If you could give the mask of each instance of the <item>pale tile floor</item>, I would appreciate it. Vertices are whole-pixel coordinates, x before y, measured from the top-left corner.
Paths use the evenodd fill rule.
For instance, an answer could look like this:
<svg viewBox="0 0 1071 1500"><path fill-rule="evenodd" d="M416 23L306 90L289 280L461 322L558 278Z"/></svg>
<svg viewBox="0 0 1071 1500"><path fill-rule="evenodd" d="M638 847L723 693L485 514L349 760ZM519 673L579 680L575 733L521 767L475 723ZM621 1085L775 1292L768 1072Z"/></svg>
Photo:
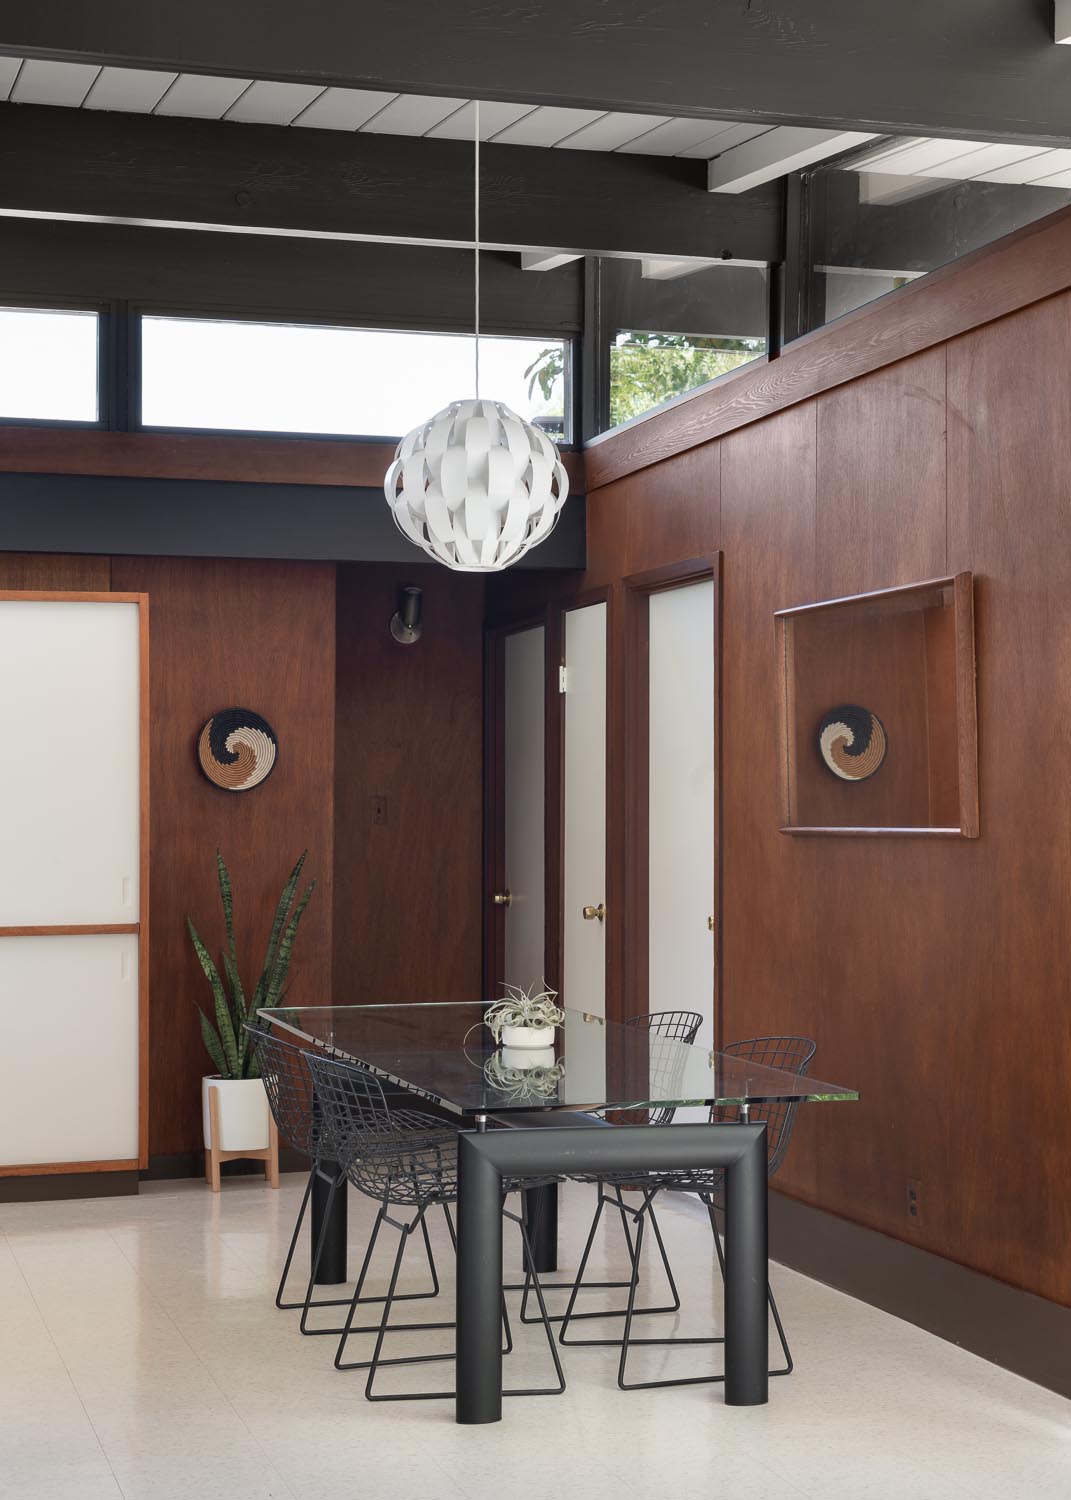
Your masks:
<svg viewBox="0 0 1071 1500"><path fill-rule="evenodd" d="M5 1500L428 1500L635 1500L766 1500L842 1496L868 1500L1067 1500L1071 1493L1071 1404L893 1318L776 1266L772 1274L797 1361L794 1376L773 1382L767 1408L726 1409L718 1386L623 1394L616 1388L613 1350L567 1350L565 1396L506 1402L501 1425L456 1428L450 1402L367 1405L362 1375L332 1370L333 1339L299 1337L295 1314L276 1312L270 1297L302 1185L291 1176L275 1194L253 1179L231 1179L220 1197L193 1183L151 1185L137 1198L0 1207L0 1495ZM659 1319L669 1330L707 1332L716 1294L709 1236L693 1205L667 1199L661 1220L686 1301L681 1319ZM518 1350L505 1363L508 1383L544 1383L549 1366L539 1330L518 1328ZM564 1193L563 1249L575 1258L590 1213L591 1191L574 1187ZM636 1371L692 1370L721 1352L693 1349L643 1353ZM354 1197L350 1220L354 1253L370 1225L367 1204ZM414 1388L451 1370L441 1363L396 1376ZM620 1240L608 1233L600 1267L622 1271ZM441 1222L435 1239L448 1286L449 1258ZM506 1242L511 1266L518 1257L512 1232Z"/></svg>

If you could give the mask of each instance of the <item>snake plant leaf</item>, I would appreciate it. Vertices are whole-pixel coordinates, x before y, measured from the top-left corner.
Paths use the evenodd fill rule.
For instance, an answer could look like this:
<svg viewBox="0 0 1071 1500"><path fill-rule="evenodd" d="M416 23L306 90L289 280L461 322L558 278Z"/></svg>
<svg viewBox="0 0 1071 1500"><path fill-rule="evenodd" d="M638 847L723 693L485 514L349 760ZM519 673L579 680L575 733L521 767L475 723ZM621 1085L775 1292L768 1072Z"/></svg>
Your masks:
<svg viewBox="0 0 1071 1500"><path fill-rule="evenodd" d="M193 924L191 919L187 918L188 929L201 966L211 986L215 1003L215 1012L219 1038L226 1061L225 1076L229 1078L240 1078L238 1051L229 1001L216 965Z"/></svg>
<svg viewBox="0 0 1071 1500"><path fill-rule="evenodd" d="M275 971L279 944L308 851L305 850L296 863L282 891L275 913L262 969L253 997L254 1011L269 1002L264 999L270 989Z"/></svg>
<svg viewBox="0 0 1071 1500"><path fill-rule="evenodd" d="M298 903L287 925L280 942L274 971L269 984L265 1004L268 1008L274 1006L283 988L289 968L292 948L302 916L317 884L314 879L309 885Z"/></svg>
<svg viewBox="0 0 1071 1500"><path fill-rule="evenodd" d="M202 1039L211 1059L221 1076L227 1076L227 1063L219 1039L208 1018L203 1011L198 1008Z"/></svg>

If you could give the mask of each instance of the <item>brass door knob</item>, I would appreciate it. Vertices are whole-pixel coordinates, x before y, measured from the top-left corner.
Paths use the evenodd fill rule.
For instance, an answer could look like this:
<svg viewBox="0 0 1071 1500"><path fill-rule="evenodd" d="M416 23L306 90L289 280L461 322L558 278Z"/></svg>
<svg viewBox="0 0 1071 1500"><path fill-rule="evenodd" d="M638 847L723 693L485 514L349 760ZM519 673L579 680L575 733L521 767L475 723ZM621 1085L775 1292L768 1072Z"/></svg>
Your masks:
<svg viewBox="0 0 1071 1500"><path fill-rule="evenodd" d="M707 926L709 931L712 932L715 930L715 920L713 916L708 916L707 921Z"/></svg>
<svg viewBox="0 0 1071 1500"><path fill-rule="evenodd" d="M512 896L511 892L508 888L505 891L493 893L493 905L509 908L512 903Z"/></svg>
<svg viewBox="0 0 1071 1500"><path fill-rule="evenodd" d="M587 905L582 908L582 916L586 921L596 920L603 923L607 913L605 903L601 903L597 906L591 905Z"/></svg>

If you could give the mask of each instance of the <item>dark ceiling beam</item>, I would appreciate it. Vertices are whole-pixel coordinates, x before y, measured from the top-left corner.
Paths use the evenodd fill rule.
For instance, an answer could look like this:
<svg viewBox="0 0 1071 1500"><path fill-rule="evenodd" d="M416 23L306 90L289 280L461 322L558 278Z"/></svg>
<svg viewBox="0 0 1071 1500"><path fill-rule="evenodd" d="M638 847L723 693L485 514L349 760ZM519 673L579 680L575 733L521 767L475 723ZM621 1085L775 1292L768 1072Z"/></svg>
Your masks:
<svg viewBox="0 0 1071 1500"><path fill-rule="evenodd" d="M148 5L139 0L35 0L6 6L0 24L0 51L65 59L422 93L817 126L1061 144L1071 143L1071 49L1054 46L1052 0L937 0L903 5L884 0L804 0L791 6L772 0L644 0L538 0L501 4L409 0L372 6L332 0L299 6L288 0L184 0L182 5Z"/></svg>
<svg viewBox="0 0 1071 1500"><path fill-rule="evenodd" d="M439 140L0 104L0 209L259 231L469 245L473 234L472 148L467 143ZM492 145L481 152L481 237L486 247L549 246L589 253L701 256L763 261L780 259L781 194L776 183L734 197L709 194L705 161Z"/></svg>

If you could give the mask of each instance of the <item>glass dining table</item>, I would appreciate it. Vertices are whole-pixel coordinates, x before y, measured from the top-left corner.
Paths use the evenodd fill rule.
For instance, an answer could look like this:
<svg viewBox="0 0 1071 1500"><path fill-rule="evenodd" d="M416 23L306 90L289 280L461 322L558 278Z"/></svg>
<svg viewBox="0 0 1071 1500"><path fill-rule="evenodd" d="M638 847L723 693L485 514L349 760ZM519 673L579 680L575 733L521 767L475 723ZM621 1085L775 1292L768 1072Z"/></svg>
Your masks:
<svg viewBox="0 0 1071 1500"><path fill-rule="evenodd" d="M400 1092L421 1097L464 1123L459 1139L457 1362L457 1421L469 1424L501 1418L501 1351L498 1328L501 1269L500 1189L502 1177L722 1167L726 1173L725 1403L735 1406L767 1401L767 1166L763 1104L856 1100L858 1091L659 1035L645 1027L617 1023L578 1009L567 1009L553 1046L542 1049L499 1048L483 1024L485 1002L416 1003L263 1008L257 1015L287 1039L360 1065ZM536 1271L556 1269L557 1187L533 1189L527 1206ZM702 1123L632 1124L597 1129L591 1111L639 1112L670 1107L703 1110ZM346 1216L331 1213L319 1264L318 1281L336 1283L346 1280ZM326 1197L313 1189L313 1244L317 1243ZM707 1123L712 1106L719 1109L718 1123Z"/></svg>

